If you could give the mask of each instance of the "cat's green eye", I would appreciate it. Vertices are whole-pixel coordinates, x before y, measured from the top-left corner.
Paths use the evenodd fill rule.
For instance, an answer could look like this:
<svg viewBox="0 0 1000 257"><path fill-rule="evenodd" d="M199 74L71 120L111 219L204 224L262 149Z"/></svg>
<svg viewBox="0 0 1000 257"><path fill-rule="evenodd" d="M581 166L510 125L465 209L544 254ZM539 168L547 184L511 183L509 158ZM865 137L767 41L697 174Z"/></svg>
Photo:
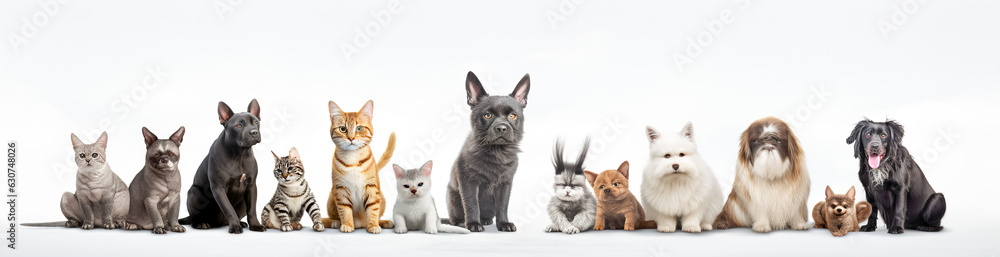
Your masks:
<svg viewBox="0 0 1000 257"><path fill-rule="evenodd" d="M347 130L345 126L340 126L339 128L340 132L344 133L348 131Z"/></svg>
<svg viewBox="0 0 1000 257"><path fill-rule="evenodd" d="M489 113L485 113L483 117L486 119L491 119L493 116L493 114Z"/></svg>
<svg viewBox="0 0 1000 257"><path fill-rule="evenodd" d="M93 153L92 156L92 158L97 158L98 156L98 154L97 153Z"/></svg>
<svg viewBox="0 0 1000 257"><path fill-rule="evenodd" d="M81 159L85 158L85 154L84 153L80 153L82 154L79 154L79 156Z"/></svg>
<svg viewBox="0 0 1000 257"><path fill-rule="evenodd" d="M355 132L362 132L364 128L365 127L359 126L357 126L355 130L357 131Z"/></svg>

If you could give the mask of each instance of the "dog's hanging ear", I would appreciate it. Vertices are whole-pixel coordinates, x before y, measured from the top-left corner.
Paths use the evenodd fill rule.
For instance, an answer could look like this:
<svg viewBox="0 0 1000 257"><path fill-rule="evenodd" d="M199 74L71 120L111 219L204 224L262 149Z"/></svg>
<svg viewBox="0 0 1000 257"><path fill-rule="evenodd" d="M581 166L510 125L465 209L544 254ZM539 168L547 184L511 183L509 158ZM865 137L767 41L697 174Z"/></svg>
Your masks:
<svg viewBox="0 0 1000 257"><path fill-rule="evenodd" d="M889 136L891 140L897 143L900 143L904 133L904 130L902 125L893 120L887 120L885 123L887 127L888 127L890 131L890 135Z"/></svg>
<svg viewBox="0 0 1000 257"><path fill-rule="evenodd" d="M553 150L553 164L555 168L555 174L558 175L562 173L565 168L565 163L563 160L563 151L564 143L561 137L556 140Z"/></svg>
<svg viewBox="0 0 1000 257"><path fill-rule="evenodd" d="M428 160L426 163L421 166L420 171L424 176L431 176L433 163L432 164L432 160Z"/></svg>
<svg viewBox="0 0 1000 257"><path fill-rule="evenodd" d="M850 135L846 140L846 144L855 144L855 150L854 157L859 158L863 152L863 148L861 140L861 135L866 127L872 122L866 118L863 120L858 122L855 126Z"/></svg>
<svg viewBox="0 0 1000 257"><path fill-rule="evenodd" d="M688 138L691 142L695 142L693 136L693 126L692 122L688 121L682 129L681 132L684 137Z"/></svg>
<svg viewBox="0 0 1000 257"><path fill-rule="evenodd" d="M790 156L789 161L792 165L792 169L797 169L795 165L796 165L800 156L803 156L803 152L801 146L800 148L800 143L791 128L791 127L782 121L781 126L786 130L785 137L785 142L787 151Z"/></svg>
<svg viewBox="0 0 1000 257"><path fill-rule="evenodd" d="M329 108L329 113L331 117L331 119L334 117L338 116L342 116L345 114L342 110L335 102L331 100L328 104Z"/></svg>
<svg viewBox="0 0 1000 257"><path fill-rule="evenodd" d="M145 127L143 127L142 130L142 134L144 138L145 145L147 149L151 146L151 144L158 140L158 137L150 131Z"/></svg>
<svg viewBox="0 0 1000 257"><path fill-rule="evenodd" d="M738 158L740 159L740 163L744 165L753 165L753 158L752 154L750 134L752 129L753 129L753 125L752 125L742 132L740 136L740 142L739 144L740 148L738 152Z"/></svg>
<svg viewBox="0 0 1000 257"><path fill-rule="evenodd" d="M260 112L260 108L258 103L256 99L252 99L252 100L248 106L247 112L251 113L253 115L259 120L261 120Z"/></svg>
<svg viewBox="0 0 1000 257"><path fill-rule="evenodd" d="M96 143L103 149L106 149L108 144L108 135L106 131L104 133L103 131L101 135L98 139Z"/></svg>
<svg viewBox="0 0 1000 257"><path fill-rule="evenodd" d="M833 196L835 194L829 185L826 187L825 194L826 198L829 198Z"/></svg>
<svg viewBox="0 0 1000 257"><path fill-rule="evenodd" d="M620 173L627 179L629 178L629 165L628 161L624 161L618 168L617 171Z"/></svg>
<svg viewBox="0 0 1000 257"><path fill-rule="evenodd" d="M77 148L84 145L84 143L73 133L71 133L71 140L73 148Z"/></svg>
<svg viewBox="0 0 1000 257"><path fill-rule="evenodd" d="M403 168L396 164L393 164L393 169L395 176L397 179L402 178L403 174L405 170Z"/></svg>
<svg viewBox="0 0 1000 257"><path fill-rule="evenodd" d="M297 161L301 161L301 159L299 153L295 147L292 147L289 151L289 158Z"/></svg>
<svg viewBox="0 0 1000 257"><path fill-rule="evenodd" d="M598 174L590 171L585 170L584 173L585 177L589 184L593 187L597 177L598 177Z"/></svg>
<svg viewBox="0 0 1000 257"><path fill-rule="evenodd" d="M850 198L853 199L854 199L856 194L855 188L853 185L848 191L846 195Z"/></svg>
<svg viewBox="0 0 1000 257"><path fill-rule="evenodd" d="M373 102L372 100L368 100L359 112L362 115L367 115L369 120L373 119Z"/></svg>
<svg viewBox="0 0 1000 257"><path fill-rule="evenodd" d="M227 120L231 118L234 114L232 110L228 105L221 101L220 101L217 108L219 116L220 122L220 124L225 124Z"/></svg>
<svg viewBox="0 0 1000 257"><path fill-rule="evenodd" d="M590 137L588 136L585 140L583 147L579 156L575 164L575 167L574 174L581 174L584 167L583 163L584 165L585 158L589 150L590 142Z"/></svg>
<svg viewBox="0 0 1000 257"><path fill-rule="evenodd" d="M661 137L661 135L656 129L651 126L647 125L646 128L646 132L647 138L649 141L651 143L657 140Z"/></svg>
<svg viewBox="0 0 1000 257"><path fill-rule="evenodd" d="M186 130L184 126L181 126L177 131L171 135L169 139L179 146L182 143L184 134L185 134Z"/></svg>
<svg viewBox="0 0 1000 257"><path fill-rule="evenodd" d="M510 95L510 96L515 98L519 103L522 108L526 107L527 102L527 98L530 87L530 79L529 74L526 73L518 83L514 90Z"/></svg>
<svg viewBox="0 0 1000 257"><path fill-rule="evenodd" d="M467 102L471 107L478 103L479 99L487 95L487 94L481 83L476 75L470 70L467 75L466 87L467 95Z"/></svg>

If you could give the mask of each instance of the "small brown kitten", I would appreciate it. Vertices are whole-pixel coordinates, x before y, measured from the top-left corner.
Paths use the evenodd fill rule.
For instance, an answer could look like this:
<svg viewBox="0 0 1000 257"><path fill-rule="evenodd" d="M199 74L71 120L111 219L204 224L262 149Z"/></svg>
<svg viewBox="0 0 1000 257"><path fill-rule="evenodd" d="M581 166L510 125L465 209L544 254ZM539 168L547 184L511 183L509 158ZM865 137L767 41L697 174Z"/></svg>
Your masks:
<svg viewBox="0 0 1000 257"><path fill-rule="evenodd" d="M645 214L640 203L628 188L629 163L626 161L619 166L617 170L607 170L599 174L589 171L584 171L588 182L592 185L597 199L597 209L594 230L617 229L632 230L646 228L656 228L655 222L645 220Z"/></svg>
<svg viewBox="0 0 1000 257"><path fill-rule="evenodd" d="M846 235L849 232L859 231L859 222L868 218L872 212L872 208L870 204L864 201L854 204L855 200L855 188L852 186L845 195L836 195L828 185L826 191L826 200L818 203L814 206L812 214L815 224L814 228L828 228L834 236L839 237Z"/></svg>

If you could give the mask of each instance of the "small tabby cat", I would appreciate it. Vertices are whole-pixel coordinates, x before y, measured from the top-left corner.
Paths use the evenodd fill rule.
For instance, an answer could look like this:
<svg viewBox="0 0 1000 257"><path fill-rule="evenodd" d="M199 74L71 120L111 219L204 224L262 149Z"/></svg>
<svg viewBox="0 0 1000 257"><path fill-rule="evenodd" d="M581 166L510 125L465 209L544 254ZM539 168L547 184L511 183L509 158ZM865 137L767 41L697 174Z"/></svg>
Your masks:
<svg viewBox="0 0 1000 257"><path fill-rule="evenodd" d="M279 229L284 232L302 229L301 220L304 213L308 213L312 221L314 231L323 231L324 227L320 219L321 214L314 196L304 177L304 169L297 149L293 147L289 152L289 156L279 158L272 150L275 160L274 176L278 181L278 187L269 203L265 205L261 215L261 222L268 228Z"/></svg>
<svg viewBox="0 0 1000 257"><path fill-rule="evenodd" d="M328 211L329 219L324 218L322 222L327 228L339 227L341 232L352 232L357 227L365 227L369 233L380 233L382 228L394 228L391 220L379 220L384 213L386 205L386 201L380 187L378 171L386 165L391 158L395 145L395 133L390 134L388 146L380 159L376 162L369 146L373 136L373 102L369 99L359 112L344 112L333 101L329 101L329 107L331 123L330 136L336 147L333 159L332 178L332 187L328 203Z"/></svg>

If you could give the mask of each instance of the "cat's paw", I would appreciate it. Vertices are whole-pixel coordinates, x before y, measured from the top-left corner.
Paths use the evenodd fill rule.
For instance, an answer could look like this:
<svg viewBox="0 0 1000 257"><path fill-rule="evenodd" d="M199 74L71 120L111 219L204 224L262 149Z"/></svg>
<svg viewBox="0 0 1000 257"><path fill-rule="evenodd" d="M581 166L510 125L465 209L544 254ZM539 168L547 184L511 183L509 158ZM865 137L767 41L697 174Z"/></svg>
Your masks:
<svg viewBox="0 0 1000 257"><path fill-rule="evenodd" d="M379 234L382 230L381 226L377 225L372 225L367 227L367 232L370 233L375 234Z"/></svg>
<svg viewBox="0 0 1000 257"><path fill-rule="evenodd" d="M808 230L809 228L809 227L808 223L806 223L802 222L804 223L795 223L790 226L793 230Z"/></svg>
<svg viewBox="0 0 1000 257"><path fill-rule="evenodd" d="M581 232L580 229L574 226L569 226L565 228L561 231L567 234L576 234L580 232Z"/></svg>
<svg viewBox="0 0 1000 257"><path fill-rule="evenodd" d="M408 229L404 226L397 226L394 228L394 232L398 234L403 234L408 232Z"/></svg>
<svg viewBox="0 0 1000 257"><path fill-rule="evenodd" d="M683 232L694 233L698 233L702 232L701 227L698 225L682 225L682 230Z"/></svg>
<svg viewBox="0 0 1000 257"><path fill-rule="evenodd" d="M467 222L466 227L466 228L472 232L480 232L484 231L484 228L482 224L475 222Z"/></svg>
<svg viewBox="0 0 1000 257"><path fill-rule="evenodd" d="M229 233L232 234L239 234L243 233L243 228L241 225L237 224L232 224L234 225L229 225Z"/></svg>
<svg viewBox="0 0 1000 257"><path fill-rule="evenodd" d="M896 226L892 226L894 227L889 227L888 232L890 234L900 234L904 233L904 231L902 227Z"/></svg>
<svg viewBox="0 0 1000 257"><path fill-rule="evenodd" d="M313 230L317 232L321 232L325 230L325 228L322 223L318 222L317 222L313 224Z"/></svg>
<svg viewBox="0 0 1000 257"><path fill-rule="evenodd" d="M438 232L438 228L436 227L429 227L424 229L425 233L430 234L437 234Z"/></svg>
<svg viewBox="0 0 1000 257"><path fill-rule="evenodd" d="M170 230L173 232L177 232L181 233L186 231L186 229L184 226L180 225L174 225L170 227Z"/></svg>
<svg viewBox="0 0 1000 257"><path fill-rule="evenodd" d="M873 225L866 225L860 227L859 231L864 232L871 232L876 230L877 226Z"/></svg>
<svg viewBox="0 0 1000 257"><path fill-rule="evenodd" d="M257 232L265 232L266 230L266 228L262 225L251 225L250 227L249 225L249 230Z"/></svg>
<svg viewBox="0 0 1000 257"><path fill-rule="evenodd" d="M497 222L496 225L498 231L509 232L514 232L516 231L516 227L513 223L509 222Z"/></svg>
<svg viewBox="0 0 1000 257"><path fill-rule="evenodd" d="M340 227L340 231L345 233L349 233L354 231L354 227L346 224L342 224Z"/></svg>
<svg viewBox="0 0 1000 257"><path fill-rule="evenodd" d="M771 232L772 230L770 226L771 225L759 223L757 224L753 224L752 227L752 231L760 233L764 233Z"/></svg>
<svg viewBox="0 0 1000 257"><path fill-rule="evenodd" d="M289 224L284 224L278 229L283 232L287 232L293 230L292 226Z"/></svg>
<svg viewBox="0 0 1000 257"><path fill-rule="evenodd" d="M123 229L128 230L139 230L142 228L136 224L132 223L127 223L123 228Z"/></svg>
<svg viewBox="0 0 1000 257"><path fill-rule="evenodd" d="M85 224L81 225L81 229L88 230L90 230L94 228L94 227L93 223L83 223Z"/></svg>
<svg viewBox="0 0 1000 257"><path fill-rule="evenodd" d="M159 226L152 228L152 233L157 234L166 234L167 230L166 231L165 227Z"/></svg>
<svg viewBox="0 0 1000 257"><path fill-rule="evenodd" d="M105 229L110 230L115 228L115 227L114 223L108 222L107 222L101 226Z"/></svg>
<svg viewBox="0 0 1000 257"><path fill-rule="evenodd" d="M292 230L301 230L302 228L302 227L301 223L295 222L297 223L292 223L291 226Z"/></svg>
<svg viewBox="0 0 1000 257"><path fill-rule="evenodd" d="M560 232L560 228L555 224L549 224L551 225L547 226L545 232Z"/></svg>
<svg viewBox="0 0 1000 257"><path fill-rule="evenodd" d="M81 226L80 222L73 220L67 220L66 224L65 222L65 227L68 228L76 228Z"/></svg>
<svg viewBox="0 0 1000 257"><path fill-rule="evenodd" d="M493 218L485 218L481 219L481 224L483 224L485 226L492 225L494 222Z"/></svg>

